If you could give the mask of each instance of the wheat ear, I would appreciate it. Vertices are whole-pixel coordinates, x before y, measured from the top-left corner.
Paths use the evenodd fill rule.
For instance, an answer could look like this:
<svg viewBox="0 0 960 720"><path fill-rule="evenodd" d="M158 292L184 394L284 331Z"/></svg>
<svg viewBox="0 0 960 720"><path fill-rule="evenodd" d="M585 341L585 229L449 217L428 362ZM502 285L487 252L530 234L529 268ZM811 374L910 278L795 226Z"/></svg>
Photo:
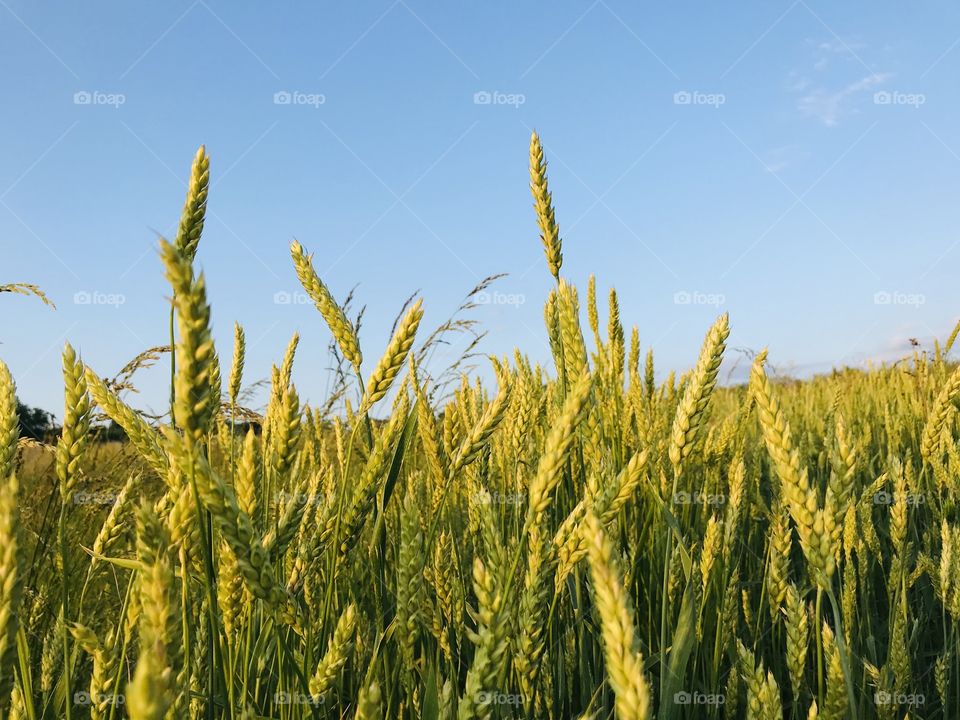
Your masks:
<svg viewBox="0 0 960 720"><path fill-rule="evenodd" d="M245 360L246 343L244 329L239 323L235 323L234 330L234 348L230 374L228 384L228 395L231 403L235 405L240 391Z"/></svg>
<svg viewBox="0 0 960 720"><path fill-rule="evenodd" d="M836 566L833 538L834 519L831 513L820 509L816 493L809 484L806 469L801 468L799 452L794 446L788 422L763 367L766 357L766 350L757 356L751 370L750 389L756 405L765 444L781 482L781 492L796 526L801 545L817 583L827 589Z"/></svg>
<svg viewBox="0 0 960 720"><path fill-rule="evenodd" d="M825 621L822 627L823 654L827 662L827 670L826 675L827 689L820 715L825 720L842 720L848 717L849 706L844 673L840 652L832 629ZM896 647L895 643L892 648Z"/></svg>
<svg viewBox="0 0 960 720"><path fill-rule="evenodd" d="M809 619L806 607L796 587L791 584L787 588L785 605L786 647L787 663L794 701L798 702L803 685L809 642Z"/></svg>
<svg viewBox="0 0 960 720"><path fill-rule="evenodd" d="M698 361L675 415L669 449L669 456L676 475L679 476L683 461L691 452L700 432L711 396L715 387L729 329L728 314L723 314L715 322L708 332L702 346Z"/></svg>
<svg viewBox="0 0 960 720"><path fill-rule="evenodd" d="M294 241L291 245L291 252L296 272L301 284L321 314L331 331L343 355L358 372L362 361L362 356L355 328L347 318L343 310L336 302L324 283L320 280L312 264L312 255L307 255L300 242Z"/></svg>
<svg viewBox="0 0 960 720"><path fill-rule="evenodd" d="M958 366L950 376L934 401L923 430L921 438L921 455L927 462L940 458L941 438L951 408L955 406L960 396L960 366Z"/></svg>
<svg viewBox="0 0 960 720"><path fill-rule="evenodd" d="M4 477L0 477L0 717L5 713L13 684L14 671L17 655L16 639L20 623L19 615L23 593L23 579L20 564L20 525L18 503L18 486L16 475L11 472Z"/></svg>
<svg viewBox="0 0 960 720"><path fill-rule="evenodd" d="M500 365L495 365L499 384L499 392L492 402L487 406L482 415L463 440L453 460L450 473L454 474L475 459L487 443L494 431L503 419L510 403L512 387L509 375L500 369Z"/></svg>
<svg viewBox="0 0 960 720"><path fill-rule="evenodd" d="M204 458L191 454L185 443L172 433L168 433L168 441L172 455L185 476L194 478L199 496L203 505L211 514L215 523L236 557L239 569L247 588L252 595L264 601L271 612L296 625L299 621L299 610L283 588L278 584L268 555L255 531L250 517L240 509L234 492L209 466Z"/></svg>
<svg viewBox="0 0 960 720"><path fill-rule="evenodd" d="M57 473L60 483L60 490L64 503L69 503L79 478L79 461L88 440L91 411L91 404L82 362L79 361L73 348L67 343L63 355L63 373L65 384L65 404L63 428L57 447L56 460Z"/></svg>
<svg viewBox="0 0 960 720"><path fill-rule="evenodd" d="M202 442L210 428L215 412L219 409L220 399L214 388L213 379L215 372L216 355L210 328L210 308L207 302L204 275L195 277L189 258L164 239L161 243L161 253L166 269L166 275L173 289L179 334L176 350L177 372L175 383L176 393L174 410L177 426L183 431L186 442L191 447Z"/></svg>
<svg viewBox="0 0 960 720"><path fill-rule="evenodd" d="M378 682L373 682L365 688L361 689L357 703L357 710L354 720L380 720L383 716L381 713L381 692Z"/></svg>
<svg viewBox="0 0 960 720"><path fill-rule="evenodd" d="M190 179L187 194L178 229L175 245L191 263L196 254L204 223L209 183L209 157L206 153L205 147L201 145L196 154L192 163Z"/></svg>
<svg viewBox="0 0 960 720"><path fill-rule="evenodd" d="M409 309L399 324L384 354L368 380L361 408L361 413L366 411L386 395L400 370L406 361L408 352L412 346L419 324L423 314L422 301L418 299Z"/></svg>
<svg viewBox="0 0 960 720"><path fill-rule="evenodd" d="M642 720L650 716L650 688L643 674L643 663L635 633L635 629L630 600L615 562L613 545L604 532L600 518L588 512L585 528L594 598L600 620L608 682L614 691L617 720Z"/></svg>
<svg viewBox="0 0 960 720"><path fill-rule="evenodd" d="M153 511L145 503L138 512L138 554L141 565L139 588L141 610L140 619L140 653L132 682L127 686L126 703L131 720L164 720L174 701L176 672L174 659L178 652L176 644L176 613L174 607L174 578L169 548L169 537Z"/></svg>
<svg viewBox="0 0 960 720"><path fill-rule="evenodd" d="M474 635L476 648L472 664L467 674L464 691L458 706L458 720L486 719L491 716L493 708L488 696L497 686L497 680L510 643L508 637L509 623L505 622L505 599L495 579L487 569L480 557L474 557L473 582L478 604L476 616L478 629Z"/></svg>
<svg viewBox="0 0 960 720"><path fill-rule="evenodd" d="M15 470L15 461L19 437L19 424L15 384L6 364L0 361L0 481L5 480Z"/></svg>
<svg viewBox="0 0 960 720"><path fill-rule="evenodd" d="M539 227L549 269L554 278L559 282L559 274L562 263L561 241L551 194L548 189L547 166L542 146L537 133L532 132L530 144L530 185Z"/></svg>
<svg viewBox="0 0 960 720"><path fill-rule="evenodd" d="M156 471L160 478L167 479L169 471L169 462L161 446L159 433L146 422L141 415L124 403L97 374L87 367L85 375L88 388L96 404L114 421L122 427L131 443L148 464Z"/></svg>
<svg viewBox="0 0 960 720"><path fill-rule="evenodd" d="M344 611L339 619L324 656L318 665L309 683L310 694L315 698L322 698L329 691L347 660L353 645L353 639L357 620L356 607L352 603Z"/></svg>
<svg viewBox="0 0 960 720"><path fill-rule="evenodd" d="M555 419L545 442L544 450L539 462L537 473L529 488L529 502L528 513L532 521L546 511L552 500L552 494L560 480L563 468L575 438L575 432L585 409L592 385L592 376L585 371L573 387L564 404L559 416Z"/></svg>

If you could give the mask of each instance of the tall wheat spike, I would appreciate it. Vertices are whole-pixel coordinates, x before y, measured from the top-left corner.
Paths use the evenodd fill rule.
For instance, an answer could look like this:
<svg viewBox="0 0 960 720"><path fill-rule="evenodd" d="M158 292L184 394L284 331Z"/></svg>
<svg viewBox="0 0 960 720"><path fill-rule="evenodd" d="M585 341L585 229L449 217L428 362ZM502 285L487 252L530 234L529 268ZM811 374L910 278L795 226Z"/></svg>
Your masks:
<svg viewBox="0 0 960 720"><path fill-rule="evenodd" d="M325 285L320 279L313 267L311 255L307 255L301 244L295 240L291 245L291 252L296 272L301 284L326 322L343 355L358 372L362 362L362 356L356 330Z"/></svg>
<svg viewBox="0 0 960 720"><path fill-rule="evenodd" d="M708 332L703 344L699 359L679 405L674 420L669 454L676 476L680 474L683 461L690 453L698 437L717 378L729 329L728 314L722 314Z"/></svg>
<svg viewBox="0 0 960 720"><path fill-rule="evenodd" d="M65 504L70 502L79 477L79 460L88 441L91 416L91 404L82 362L79 361L73 348L67 343L63 355L63 372L65 383L65 403L63 429L57 448L56 462L61 494Z"/></svg>
<svg viewBox="0 0 960 720"><path fill-rule="evenodd" d="M793 444L790 427L763 368L766 357L765 351L757 355L751 371L750 388L756 405L765 444L781 482L780 486L788 508L797 528L801 546L817 581L822 587L827 587L836 567L833 537L834 517L820 508L816 493L809 483L806 469L801 468L799 454Z"/></svg>
<svg viewBox="0 0 960 720"><path fill-rule="evenodd" d="M176 247L191 264L197 252L200 237L203 229L206 210L209 185L209 157L206 153L205 146L201 145L193 160L187 194L179 225L175 243Z"/></svg>
<svg viewBox="0 0 960 720"><path fill-rule="evenodd" d="M177 426L182 429L188 446L200 444L209 430L215 413L219 409L220 400L212 382L215 371L216 355L210 328L210 309L206 297L206 285L203 275L195 277L189 258L170 243L161 240L161 254L165 265L167 277L174 291L173 301L176 307L179 338L176 347L177 371L176 382L176 397L174 409Z"/></svg>
<svg viewBox="0 0 960 720"><path fill-rule="evenodd" d="M228 396L232 404L236 404L240 392L245 360L246 342L244 329L239 323L235 323L234 330L234 346L233 357L228 385Z"/></svg>
<svg viewBox="0 0 960 720"><path fill-rule="evenodd" d="M534 206L549 269L554 278L559 282L562 260L561 242L551 194L548 188L547 173L547 166L539 136L533 131L530 143L530 186L534 201Z"/></svg>
<svg viewBox="0 0 960 720"><path fill-rule="evenodd" d="M406 362L408 354L412 346L421 319L423 314L422 301L418 299L409 309L399 324L385 352L377 366L371 374L367 383L361 410L369 409L386 395L400 370Z"/></svg>

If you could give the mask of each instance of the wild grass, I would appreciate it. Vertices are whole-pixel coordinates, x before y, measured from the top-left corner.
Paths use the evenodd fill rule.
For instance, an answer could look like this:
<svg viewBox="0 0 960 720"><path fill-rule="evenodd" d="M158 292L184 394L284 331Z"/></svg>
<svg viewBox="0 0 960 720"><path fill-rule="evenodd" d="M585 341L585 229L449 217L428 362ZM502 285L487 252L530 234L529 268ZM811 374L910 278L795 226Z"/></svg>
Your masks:
<svg viewBox="0 0 960 720"><path fill-rule="evenodd" d="M294 270L329 328L334 356L346 362L330 398L304 405L291 381L299 335L277 353L266 410L258 416L244 407L245 334L237 323L232 354L217 351L210 328L211 304L199 264L211 161L202 147L196 156L176 241L160 245L171 292L171 414L147 418L125 402L136 369L165 359L168 347L150 348L110 380L86 365L69 345L64 350L65 422L56 448L18 439L14 380L0 361L0 717L21 719L472 718L960 718L960 448L957 435L960 373L947 358L957 331L942 346L869 371L841 370L803 382L782 382L768 373L765 351L756 356L748 387L720 387L717 379L731 325L725 314L711 326L691 371L656 382L653 348L643 351L637 326L627 336L617 295L610 290L605 329L592 276L584 297L588 334L581 325L581 296L562 274L562 244L542 146L534 134L530 150L531 193L553 288L543 312L553 363L545 368L522 354L490 359L497 387L485 387L459 362L451 373L427 374L429 352L445 335L471 326L454 318L427 334L420 298L406 304L374 367L365 378L358 319L333 297L299 242L291 246ZM122 426L128 440L108 446L95 441L100 414ZM17 284L0 291L39 294L35 286Z"/></svg>

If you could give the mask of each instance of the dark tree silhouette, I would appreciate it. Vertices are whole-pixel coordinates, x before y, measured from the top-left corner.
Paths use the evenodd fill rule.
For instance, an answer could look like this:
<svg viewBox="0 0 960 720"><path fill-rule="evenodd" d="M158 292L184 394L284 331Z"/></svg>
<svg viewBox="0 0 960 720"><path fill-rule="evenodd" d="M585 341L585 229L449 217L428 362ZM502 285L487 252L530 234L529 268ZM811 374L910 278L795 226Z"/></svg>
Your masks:
<svg viewBox="0 0 960 720"><path fill-rule="evenodd" d="M39 441L42 441L57 433L58 428L54 423L54 415L44 410L28 406L17 400L17 410L20 426L20 436Z"/></svg>

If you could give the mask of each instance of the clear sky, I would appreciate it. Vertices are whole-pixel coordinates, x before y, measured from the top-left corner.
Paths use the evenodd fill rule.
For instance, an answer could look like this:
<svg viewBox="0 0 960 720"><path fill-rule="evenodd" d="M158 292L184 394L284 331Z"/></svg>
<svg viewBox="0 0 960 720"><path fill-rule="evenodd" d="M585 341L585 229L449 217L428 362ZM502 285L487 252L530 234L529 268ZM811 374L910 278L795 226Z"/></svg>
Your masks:
<svg viewBox="0 0 960 720"><path fill-rule="evenodd" d="M544 138L564 249L564 273L585 290L589 273L620 292L623 317L655 351L660 371L692 365L703 334L719 311L731 314L730 349L770 347L772 363L800 374L898 356L912 336L925 343L948 334L959 312L957 215L960 190L960 6L950 2L747 1L734 3L492 2L237 3L181 0L161 3L0 1L0 244L0 282L36 282L58 303L56 312L31 299L0 295L0 355L12 368L24 402L60 412L59 353L68 338L98 372L111 376L141 349L166 342L167 290L156 249L158 234L174 234L192 154L204 142L213 160L209 215L197 260L207 275L220 354L228 359L234 319L246 325L249 380L266 378L295 329L303 336L294 377L304 399L321 400L327 383L327 330L312 306L274 301L298 290L287 247L294 237L315 254L317 269L339 298L352 288L367 307L361 338L368 363L375 364L403 299L420 289L426 302L425 330L445 320L479 278L509 272L475 316L489 333L482 349L503 354L520 344L534 359L548 361L541 307L550 285L528 192L527 153L531 128ZM166 377L162 366L140 376L141 407L163 409Z"/></svg>

